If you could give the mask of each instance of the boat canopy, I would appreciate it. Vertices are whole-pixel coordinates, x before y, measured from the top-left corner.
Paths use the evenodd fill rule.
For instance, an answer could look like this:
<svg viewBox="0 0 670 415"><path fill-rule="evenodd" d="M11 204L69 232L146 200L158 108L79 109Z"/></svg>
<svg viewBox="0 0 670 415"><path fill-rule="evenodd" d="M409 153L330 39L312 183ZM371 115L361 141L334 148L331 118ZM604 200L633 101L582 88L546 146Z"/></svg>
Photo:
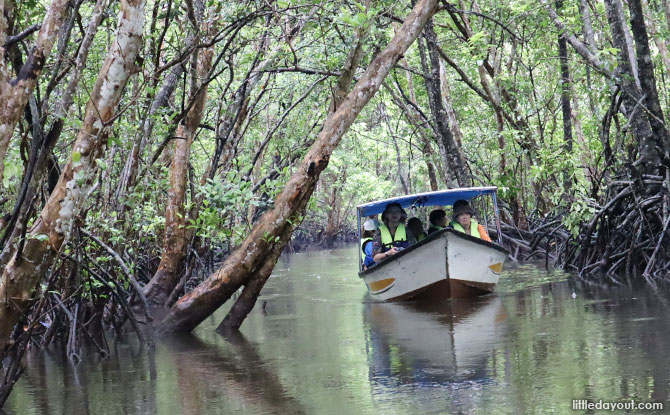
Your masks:
<svg viewBox="0 0 670 415"><path fill-rule="evenodd" d="M477 187L450 189L402 196L368 203L357 206L360 217L375 215L383 212L387 204L392 203L399 203L403 208L431 206L451 206L455 201L463 199L468 201L479 196L489 194L495 194L497 190L497 186L489 186L487 187Z"/></svg>

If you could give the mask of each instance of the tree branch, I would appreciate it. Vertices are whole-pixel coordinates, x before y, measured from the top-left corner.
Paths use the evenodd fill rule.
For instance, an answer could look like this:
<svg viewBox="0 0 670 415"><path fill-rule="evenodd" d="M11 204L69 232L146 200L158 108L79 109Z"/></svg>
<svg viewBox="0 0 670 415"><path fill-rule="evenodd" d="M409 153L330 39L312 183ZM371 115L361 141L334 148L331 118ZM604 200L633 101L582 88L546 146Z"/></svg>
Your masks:
<svg viewBox="0 0 670 415"><path fill-rule="evenodd" d="M7 49L12 46L12 45L21 41L36 31L40 30L42 24L34 24L17 35L8 37L8 38L4 46L5 49Z"/></svg>

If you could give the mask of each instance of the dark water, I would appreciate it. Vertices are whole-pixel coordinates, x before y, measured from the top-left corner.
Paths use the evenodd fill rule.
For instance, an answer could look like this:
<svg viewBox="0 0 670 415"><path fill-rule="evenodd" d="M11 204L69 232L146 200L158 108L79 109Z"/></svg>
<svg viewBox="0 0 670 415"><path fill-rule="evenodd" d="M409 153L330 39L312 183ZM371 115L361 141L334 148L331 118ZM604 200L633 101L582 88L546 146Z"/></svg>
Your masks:
<svg viewBox="0 0 670 415"><path fill-rule="evenodd" d="M367 304L364 284L356 277L356 248L297 254L282 259L238 338L222 338L213 332L226 310L206 321L193 335L160 342L154 351L140 348L132 337L116 344L112 357L103 360L93 355L72 366L60 352L36 352L28 356L28 367L4 409L11 414L337 414L503 414L586 413L572 410L572 399L657 401L667 404L670 387L670 334L667 321L670 309L667 295L628 288L602 288L575 283L559 272L549 273L533 266L507 267L497 293L472 301L452 301L425 309L411 304Z"/></svg>

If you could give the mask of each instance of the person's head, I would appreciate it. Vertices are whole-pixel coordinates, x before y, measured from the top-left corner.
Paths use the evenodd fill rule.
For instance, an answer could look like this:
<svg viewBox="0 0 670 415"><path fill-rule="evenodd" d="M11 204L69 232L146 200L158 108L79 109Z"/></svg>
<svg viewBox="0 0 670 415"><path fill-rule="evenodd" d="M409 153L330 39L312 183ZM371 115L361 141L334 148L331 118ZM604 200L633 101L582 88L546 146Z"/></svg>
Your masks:
<svg viewBox="0 0 670 415"><path fill-rule="evenodd" d="M470 206L467 201L463 200L457 200L453 206L453 217L455 221L456 221L464 227L469 226L471 219L474 214L473 210Z"/></svg>
<svg viewBox="0 0 670 415"><path fill-rule="evenodd" d="M363 232L362 237L364 238L368 238L373 237L377 230L379 225L377 221L372 219L370 219L363 223Z"/></svg>
<svg viewBox="0 0 670 415"><path fill-rule="evenodd" d="M406 213L399 203L390 203L386 205L384 212L382 214L382 219L387 226L390 223L397 224L404 221L406 217Z"/></svg>
<svg viewBox="0 0 670 415"><path fill-rule="evenodd" d="M429 220L432 225L440 227L445 227L446 225L446 212L442 209L435 209L430 212L429 216Z"/></svg>
<svg viewBox="0 0 670 415"><path fill-rule="evenodd" d="M420 219L416 217L413 217L408 220L407 225L413 235L417 236L423 233L424 232L423 227L423 225Z"/></svg>

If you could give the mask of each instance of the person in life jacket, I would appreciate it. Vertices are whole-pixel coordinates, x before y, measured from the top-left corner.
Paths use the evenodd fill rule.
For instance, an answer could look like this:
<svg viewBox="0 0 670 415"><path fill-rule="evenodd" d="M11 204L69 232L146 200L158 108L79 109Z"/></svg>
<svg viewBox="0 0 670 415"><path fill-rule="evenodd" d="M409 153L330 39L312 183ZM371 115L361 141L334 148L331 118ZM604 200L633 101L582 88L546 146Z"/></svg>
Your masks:
<svg viewBox="0 0 670 415"><path fill-rule="evenodd" d="M490 242L492 242L485 228L473 218L474 212L466 200L457 200L453 206L453 220L448 224L456 230L481 239Z"/></svg>
<svg viewBox="0 0 670 415"><path fill-rule="evenodd" d="M429 221L430 225L428 231L428 235L447 227L447 217L446 212L442 209L435 209L430 212L429 217Z"/></svg>
<svg viewBox="0 0 670 415"><path fill-rule="evenodd" d="M373 257L373 243L374 237L377 232L378 228L378 222L372 219L368 219L363 225L363 231L361 239L361 250L363 261L363 265L362 269L364 270L376 264Z"/></svg>
<svg viewBox="0 0 670 415"><path fill-rule="evenodd" d="M421 221L418 217L412 217L407 221L407 226L415 238L416 242L420 242L422 240L426 238L427 234L423 229L423 225Z"/></svg>
<svg viewBox="0 0 670 415"><path fill-rule="evenodd" d="M399 203L389 203L382 214L382 224L380 225L378 234L373 243L374 261L377 263L407 247L416 241L410 229L406 228L404 222L407 216Z"/></svg>

